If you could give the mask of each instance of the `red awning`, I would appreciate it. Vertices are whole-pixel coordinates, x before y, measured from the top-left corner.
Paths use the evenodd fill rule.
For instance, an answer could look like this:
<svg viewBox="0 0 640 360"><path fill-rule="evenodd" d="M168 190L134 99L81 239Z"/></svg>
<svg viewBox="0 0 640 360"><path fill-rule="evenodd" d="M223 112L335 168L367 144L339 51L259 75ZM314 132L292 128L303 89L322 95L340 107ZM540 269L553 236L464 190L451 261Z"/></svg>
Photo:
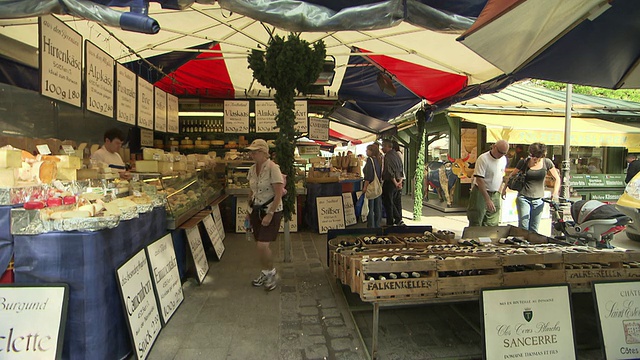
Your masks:
<svg viewBox="0 0 640 360"><path fill-rule="evenodd" d="M466 86L468 80L466 76L459 75L430 68L384 55L370 55L368 58L390 73L394 75L399 82L418 96L424 99L429 103L434 103L457 93ZM359 50L364 53L369 53L370 51L363 49Z"/></svg>
<svg viewBox="0 0 640 360"><path fill-rule="evenodd" d="M362 144L362 141L348 136L331 129L329 131L329 137L337 139L343 141L350 142L354 145Z"/></svg>

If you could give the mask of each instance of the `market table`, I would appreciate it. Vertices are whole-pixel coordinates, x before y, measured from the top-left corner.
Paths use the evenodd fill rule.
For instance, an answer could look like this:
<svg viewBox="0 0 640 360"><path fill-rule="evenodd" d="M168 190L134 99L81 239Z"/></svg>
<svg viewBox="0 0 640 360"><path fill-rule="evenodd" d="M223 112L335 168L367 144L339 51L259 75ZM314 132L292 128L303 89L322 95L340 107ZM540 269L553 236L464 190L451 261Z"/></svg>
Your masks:
<svg viewBox="0 0 640 360"><path fill-rule="evenodd" d="M10 230L11 218L10 220L12 206L0 206L0 277L7 268L13 255L13 237Z"/></svg>
<svg viewBox="0 0 640 360"><path fill-rule="evenodd" d="M80 232L50 233L38 235L14 235L15 283L68 283L70 290L69 308L63 350L63 359L104 359L109 360L126 358L132 349L115 274L116 269L132 255L147 245L166 234L166 210L160 207L131 220L123 221L115 228L92 232Z"/></svg>

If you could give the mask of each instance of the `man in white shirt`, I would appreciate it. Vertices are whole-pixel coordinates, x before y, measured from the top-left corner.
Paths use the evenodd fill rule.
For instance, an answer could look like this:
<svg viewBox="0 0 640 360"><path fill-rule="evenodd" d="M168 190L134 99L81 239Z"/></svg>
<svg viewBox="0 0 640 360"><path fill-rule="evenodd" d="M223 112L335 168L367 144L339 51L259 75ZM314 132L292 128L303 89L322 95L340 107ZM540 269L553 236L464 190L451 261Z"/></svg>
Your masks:
<svg viewBox="0 0 640 360"><path fill-rule="evenodd" d="M121 148L125 138L123 132L116 128L107 130L104 135L104 145L91 155L91 159L107 165L118 170L120 177L121 178L126 180L130 178L130 173L126 171L125 163L123 161L119 153L120 148Z"/></svg>
<svg viewBox="0 0 640 360"><path fill-rule="evenodd" d="M469 222L469 226L497 226L499 223L501 200L501 188L504 182L504 176L507 163L506 155L509 149L508 141L500 140L492 146L491 150L484 153L479 156L475 164L474 175L467 211L467 215Z"/></svg>

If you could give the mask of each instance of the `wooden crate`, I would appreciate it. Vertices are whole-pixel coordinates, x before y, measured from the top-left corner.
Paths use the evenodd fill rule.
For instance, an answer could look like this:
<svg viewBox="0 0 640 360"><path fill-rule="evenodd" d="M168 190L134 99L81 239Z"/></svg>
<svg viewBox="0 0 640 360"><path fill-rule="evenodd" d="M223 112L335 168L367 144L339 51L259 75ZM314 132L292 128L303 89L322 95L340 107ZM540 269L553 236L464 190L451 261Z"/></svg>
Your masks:
<svg viewBox="0 0 640 360"><path fill-rule="evenodd" d="M503 277L503 286L509 286L555 284L565 283L565 273L563 261L563 254L560 252L537 254L526 254L502 255ZM541 269L536 264L543 264L545 268ZM518 270L512 272L513 267L518 267Z"/></svg>
<svg viewBox="0 0 640 360"><path fill-rule="evenodd" d="M462 297L477 297L480 293L480 289L488 287L499 287L503 284L502 259L497 256L476 256L472 257L452 256L447 257L443 260L437 260L437 297L443 298ZM456 276L448 276L452 273L456 273Z"/></svg>
<svg viewBox="0 0 640 360"><path fill-rule="evenodd" d="M392 244L366 244L364 240L364 236L359 236L357 239L363 247L370 249L378 249L401 248L405 248L405 243L401 241L394 236L387 235L385 236L374 236L380 238L389 238Z"/></svg>
<svg viewBox="0 0 640 360"><path fill-rule="evenodd" d="M590 253L567 253L563 254L563 258L565 267L565 281L570 284L572 290L587 291L591 290L593 281L608 280L618 280L627 279L628 275L628 271L622 266L625 259L624 253L620 252L595 251Z"/></svg>
<svg viewBox="0 0 640 360"><path fill-rule="evenodd" d="M413 300L428 298L435 298L437 289L436 278L436 261L432 259L427 259L396 261L370 261L362 262L361 258L359 268L360 271L358 277L359 281L358 288L361 299L368 302L374 301ZM377 279L380 274L388 275L390 273L399 274L403 272L409 273L418 272L422 276L418 278L413 277L382 280ZM369 280L369 276L373 276L376 280Z"/></svg>
<svg viewBox="0 0 640 360"><path fill-rule="evenodd" d="M415 234L409 233L405 234L395 234L394 236L400 241L404 243L407 248L424 248L429 245L442 244L447 244L449 243L445 240L434 237L434 241L414 242L408 242L406 239L413 237L420 237L424 236L424 233L417 233Z"/></svg>
<svg viewBox="0 0 640 360"><path fill-rule="evenodd" d="M623 270L625 273L626 278L636 280L640 280L640 251L628 251L623 254Z"/></svg>

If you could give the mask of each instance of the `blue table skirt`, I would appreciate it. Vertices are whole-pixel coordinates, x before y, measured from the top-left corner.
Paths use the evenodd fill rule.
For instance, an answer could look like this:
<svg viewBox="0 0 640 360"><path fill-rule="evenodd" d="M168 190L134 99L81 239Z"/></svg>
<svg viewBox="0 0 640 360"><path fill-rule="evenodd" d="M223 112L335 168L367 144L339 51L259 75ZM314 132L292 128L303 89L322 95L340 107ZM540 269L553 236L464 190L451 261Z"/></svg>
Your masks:
<svg viewBox="0 0 640 360"><path fill-rule="evenodd" d="M122 359L132 351L128 330L117 286L115 271L130 256L167 233L166 226L166 213L164 208L155 208L151 213L141 214L139 218L121 222L116 228L94 232L78 232L52 233L30 236L18 235L14 236L15 283L43 283L58 282L70 284L70 296L63 351L63 359L103 359L107 360Z"/></svg>
<svg viewBox="0 0 640 360"><path fill-rule="evenodd" d="M7 268L13 255L13 237L10 230L11 218L10 220L12 206L0 206L0 277Z"/></svg>

